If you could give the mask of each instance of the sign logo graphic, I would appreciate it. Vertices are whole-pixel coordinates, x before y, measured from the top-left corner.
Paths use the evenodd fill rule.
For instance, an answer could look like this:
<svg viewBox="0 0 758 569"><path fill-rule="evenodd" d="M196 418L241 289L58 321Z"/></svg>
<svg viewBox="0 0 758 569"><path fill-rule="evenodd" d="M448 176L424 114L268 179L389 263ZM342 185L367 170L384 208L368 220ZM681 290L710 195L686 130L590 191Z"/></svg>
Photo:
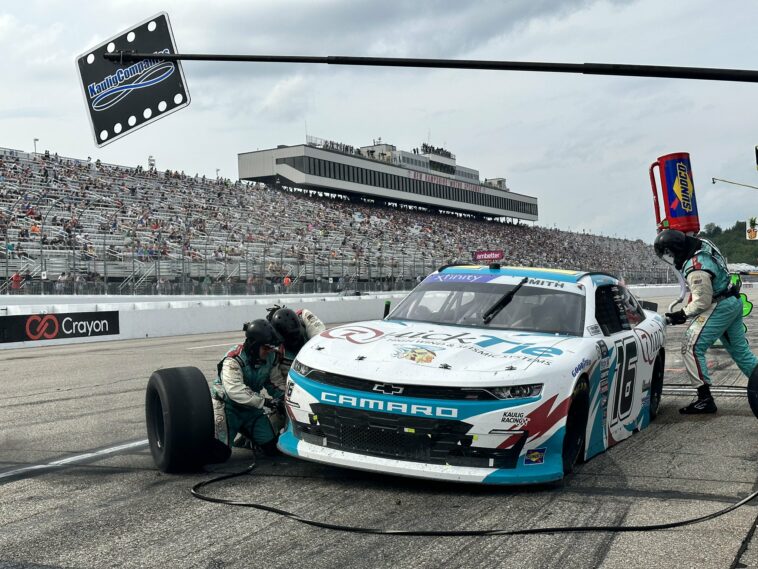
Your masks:
<svg viewBox="0 0 758 569"><path fill-rule="evenodd" d="M395 386L391 384L377 384L373 386L373 391L374 391L390 395L395 395L400 394L404 391L404 387L399 386Z"/></svg>
<svg viewBox="0 0 758 569"><path fill-rule="evenodd" d="M164 62L154 59L145 59L123 69L118 69L114 74L107 76L100 82L89 84L87 88L88 96L92 99L91 106L94 111L103 111L109 109L130 94L133 90L146 88L157 84L171 76L175 69L175 65L170 62ZM157 53L170 53L169 49L164 49Z"/></svg>
<svg viewBox="0 0 758 569"><path fill-rule="evenodd" d="M39 340L43 338L48 339L53 339L58 335L59 329L59 324L57 319L52 313L44 316L36 315L32 315L28 317L25 328L28 339L33 340Z"/></svg>
<svg viewBox="0 0 758 569"><path fill-rule="evenodd" d="M58 340L70 338L86 338L100 336L113 336L119 334L119 311L96 311L88 312L0 316L0 343Z"/></svg>

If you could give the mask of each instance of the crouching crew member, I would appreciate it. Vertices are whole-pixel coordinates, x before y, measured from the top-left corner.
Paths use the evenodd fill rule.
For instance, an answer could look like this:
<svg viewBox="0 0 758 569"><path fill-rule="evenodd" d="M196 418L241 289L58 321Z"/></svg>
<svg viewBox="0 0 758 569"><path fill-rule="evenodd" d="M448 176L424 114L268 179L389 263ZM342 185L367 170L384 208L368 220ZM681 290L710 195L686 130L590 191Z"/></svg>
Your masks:
<svg viewBox="0 0 758 569"><path fill-rule="evenodd" d="M245 333L245 341L228 352L218 364L218 376L212 385L215 430L217 439L228 446L248 446L235 443L235 436L241 435L244 443L249 441L262 449L266 455L275 455L278 432L269 419L270 412L281 407L283 392L271 383L271 374L278 364L278 352L280 341L272 325L265 319L258 319L246 324L243 329Z"/></svg>
<svg viewBox="0 0 758 569"><path fill-rule="evenodd" d="M710 242L691 237L677 230L662 230L656 238L654 244L656 254L681 272L689 285L691 297L684 309L665 314L668 324L681 324L692 318L683 338L682 353L687 371L698 392L698 398L679 412L683 414L715 413L717 409L710 390L711 382L706 362L706 351L719 339L739 368L748 378L748 398L753 411L758 418L758 358L750 351L744 332L742 317L742 304L739 298L739 290L731 287L726 259Z"/></svg>
<svg viewBox="0 0 758 569"><path fill-rule="evenodd" d="M325 330L325 325L316 315L307 309L301 309L296 312L290 308L275 306L269 309L267 317L282 340L284 349L278 366L272 375L272 383L281 390L285 389L288 373L293 362L299 351L309 339L319 334Z"/></svg>

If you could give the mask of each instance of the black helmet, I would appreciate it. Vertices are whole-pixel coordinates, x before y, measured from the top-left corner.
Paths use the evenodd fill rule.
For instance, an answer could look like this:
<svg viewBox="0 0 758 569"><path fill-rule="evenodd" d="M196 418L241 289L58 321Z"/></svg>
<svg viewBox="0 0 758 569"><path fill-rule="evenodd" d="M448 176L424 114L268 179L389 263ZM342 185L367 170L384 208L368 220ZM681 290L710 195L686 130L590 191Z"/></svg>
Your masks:
<svg viewBox="0 0 758 569"><path fill-rule="evenodd" d="M275 349L279 346L280 341L272 325L265 319L257 319L243 325L243 329L246 339L245 344L253 355L257 358L260 347L267 346Z"/></svg>
<svg viewBox="0 0 758 569"><path fill-rule="evenodd" d="M687 236L682 231L668 229L659 232L654 242L654 249L657 256L666 262L673 265L680 271L684 264L700 247L700 241L695 238Z"/></svg>
<svg viewBox="0 0 758 569"><path fill-rule="evenodd" d="M295 311L289 308L283 307L275 311L271 317L271 323L274 329L282 338L286 347L292 350L298 350L305 344L305 330L303 324Z"/></svg>

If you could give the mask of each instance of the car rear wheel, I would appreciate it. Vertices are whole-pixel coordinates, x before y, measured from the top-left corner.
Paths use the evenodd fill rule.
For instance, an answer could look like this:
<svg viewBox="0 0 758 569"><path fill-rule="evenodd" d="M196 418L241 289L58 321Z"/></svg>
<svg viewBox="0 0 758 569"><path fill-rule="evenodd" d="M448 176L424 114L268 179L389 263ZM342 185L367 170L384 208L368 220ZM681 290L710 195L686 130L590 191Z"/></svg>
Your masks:
<svg viewBox="0 0 758 569"><path fill-rule="evenodd" d="M574 470L576 464L583 461L585 448L586 429L589 409L589 387L586 377L582 377L577 383L572 394L569 410L567 415L562 454L563 458L563 470L565 475L571 474Z"/></svg>
<svg viewBox="0 0 758 569"><path fill-rule="evenodd" d="M151 376L148 382L146 393L146 422L149 446L156 465L162 472L178 472L194 470L212 461L214 457L214 437L212 404L208 384L202 372L194 367L157 369Z"/></svg>
<svg viewBox="0 0 758 569"><path fill-rule="evenodd" d="M664 358L663 354L659 354L655 361L654 365L650 390L649 417L651 422L659 415L659 411L662 394L664 370Z"/></svg>

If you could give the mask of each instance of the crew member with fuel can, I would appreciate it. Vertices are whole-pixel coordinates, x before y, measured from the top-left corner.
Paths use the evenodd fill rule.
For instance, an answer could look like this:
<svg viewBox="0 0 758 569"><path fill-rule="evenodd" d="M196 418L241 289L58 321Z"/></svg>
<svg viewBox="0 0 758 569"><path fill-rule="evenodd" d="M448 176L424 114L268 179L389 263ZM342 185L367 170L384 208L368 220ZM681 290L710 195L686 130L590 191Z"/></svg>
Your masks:
<svg viewBox="0 0 758 569"><path fill-rule="evenodd" d="M684 335L681 349L686 369L698 393L697 399L679 411L683 414L696 414L715 413L717 409L710 388L712 383L706 363L706 351L719 339L739 368L748 378L748 400L754 413L758 418L758 358L750 351L744 332L741 303L738 288L730 287L730 278L725 257L708 241L689 236L680 231L668 229L658 233L654 243L655 252L660 258L680 271L689 285L691 296L687 305L682 310L664 314L668 323L674 325L692 321Z"/></svg>

